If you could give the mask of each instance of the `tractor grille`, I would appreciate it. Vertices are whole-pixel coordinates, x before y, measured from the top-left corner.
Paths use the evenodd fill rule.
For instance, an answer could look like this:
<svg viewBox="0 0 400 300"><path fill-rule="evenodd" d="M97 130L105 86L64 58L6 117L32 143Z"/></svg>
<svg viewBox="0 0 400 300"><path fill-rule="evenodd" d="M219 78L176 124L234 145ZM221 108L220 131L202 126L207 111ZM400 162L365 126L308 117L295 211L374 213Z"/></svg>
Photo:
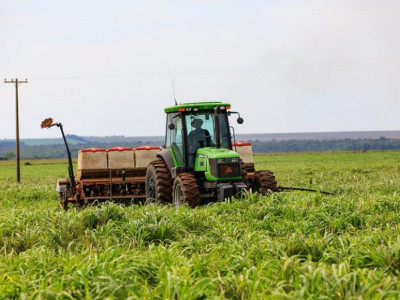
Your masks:
<svg viewBox="0 0 400 300"><path fill-rule="evenodd" d="M209 159L210 168L211 172L212 175L219 178L228 178L241 176L241 168L239 160L239 158L224 158L222 159Z"/></svg>

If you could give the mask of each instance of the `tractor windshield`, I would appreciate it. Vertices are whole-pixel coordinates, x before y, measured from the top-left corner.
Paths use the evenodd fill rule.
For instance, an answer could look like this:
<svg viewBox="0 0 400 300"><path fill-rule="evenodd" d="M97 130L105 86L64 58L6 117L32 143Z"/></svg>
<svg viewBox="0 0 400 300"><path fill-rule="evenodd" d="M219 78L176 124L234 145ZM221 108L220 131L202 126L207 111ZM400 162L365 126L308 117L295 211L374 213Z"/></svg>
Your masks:
<svg viewBox="0 0 400 300"><path fill-rule="evenodd" d="M218 113L217 115L213 112L204 111L202 112L194 112L185 115L185 120L187 132L187 143L189 166L193 168L195 156L197 149L205 147L215 147L218 145L223 148L231 148L229 127L226 113ZM219 134L218 136L216 123L219 119Z"/></svg>

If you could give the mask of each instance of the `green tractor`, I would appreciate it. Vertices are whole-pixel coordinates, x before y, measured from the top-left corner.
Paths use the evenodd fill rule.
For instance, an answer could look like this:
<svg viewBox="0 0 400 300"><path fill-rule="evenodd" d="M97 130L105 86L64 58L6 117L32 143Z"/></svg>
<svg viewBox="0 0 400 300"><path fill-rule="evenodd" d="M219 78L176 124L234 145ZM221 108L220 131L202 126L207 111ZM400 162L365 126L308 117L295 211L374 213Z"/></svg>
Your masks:
<svg viewBox="0 0 400 300"><path fill-rule="evenodd" d="M219 102L200 102L179 104L165 109L167 116L165 142L164 149L157 154L158 159L150 163L146 172L146 198L160 203L172 203L177 206L187 204L192 208L202 203L207 203L215 201L222 201L227 198L237 195L246 190L263 193L269 191L277 191L277 185L274 174L269 170L255 171L252 163L244 163L239 154L234 149L231 130L235 139L234 128L230 127L228 117L233 114L238 114L237 123L242 124L243 120L237 112L230 111L230 104Z"/></svg>

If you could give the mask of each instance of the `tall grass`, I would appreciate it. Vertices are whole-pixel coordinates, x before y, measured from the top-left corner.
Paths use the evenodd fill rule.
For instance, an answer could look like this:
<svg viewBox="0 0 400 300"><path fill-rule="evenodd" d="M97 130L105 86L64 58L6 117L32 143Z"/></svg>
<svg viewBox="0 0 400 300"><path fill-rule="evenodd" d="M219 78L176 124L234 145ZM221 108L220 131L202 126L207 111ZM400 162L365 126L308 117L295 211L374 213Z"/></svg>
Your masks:
<svg viewBox="0 0 400 300"><path fill-rule="evenodd" d="M167 206L122 206L110 203L81 210L60 211L57 207L57 195L54 188L57 177L66 173L66 166L58 163L47 165L31 165L23 169L22 186L12 183L13 166L0 165L0 298L57 299L128 299L261 299L265 298L313 299L400 298L400 241L399 152L369 152L365 153L337 153L262 155L256 157L256 167L272 169L281 185L299 185L338 192L335 197L312 193L290 192L262 196L253 194L194 209L184 207L177 209Z"/></svg>

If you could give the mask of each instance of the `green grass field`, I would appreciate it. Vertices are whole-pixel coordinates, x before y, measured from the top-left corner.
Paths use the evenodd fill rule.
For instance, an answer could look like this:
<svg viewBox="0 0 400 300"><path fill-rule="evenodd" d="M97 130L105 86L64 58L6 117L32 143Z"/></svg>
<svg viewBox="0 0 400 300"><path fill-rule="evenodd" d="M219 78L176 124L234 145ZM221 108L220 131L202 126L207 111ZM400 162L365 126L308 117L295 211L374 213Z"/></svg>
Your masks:
<svg viewBox="0 0 400 300"><path fill-rule="evenodd" d="M337 196L327 196L315 193L293 192L278 193L265 196L249 195L245 197L194 209L183 207L177 209L167 206L122 206L110 204L65 212L59 210L55 185L57 178L67 176L66 161L33 160L29 166L22 165L22 185L15 185L15 167L12 162L0 162L0 298L49 299L154 299L358 299L400 299L400 151L384 152L275 154L255 156L257 169L271 169L276 175L279 184L285 186L299 186L336 192Z"/></svg>

